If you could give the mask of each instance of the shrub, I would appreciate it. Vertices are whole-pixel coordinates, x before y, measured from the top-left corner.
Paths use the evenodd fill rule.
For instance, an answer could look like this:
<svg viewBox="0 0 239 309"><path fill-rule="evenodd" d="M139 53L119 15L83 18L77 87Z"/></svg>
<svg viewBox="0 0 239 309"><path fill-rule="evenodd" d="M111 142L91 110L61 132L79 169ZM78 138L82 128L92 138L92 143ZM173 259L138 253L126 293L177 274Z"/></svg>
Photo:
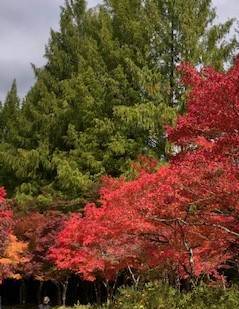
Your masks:
<svg viewBox="0 0 239 309"><path fill-rule="evenodd" d="M109 307L113 309L165 309L203 309L207 308L224 309L239 309L239 291L234 287L226 290L226 291L221 288L216 287L200 286L195 289L191 292L185 293L179 291L169 286L155 282L146 284L142 290L137 290L133 288L129 288L121 289L119 294L114 303Z"/></svg>

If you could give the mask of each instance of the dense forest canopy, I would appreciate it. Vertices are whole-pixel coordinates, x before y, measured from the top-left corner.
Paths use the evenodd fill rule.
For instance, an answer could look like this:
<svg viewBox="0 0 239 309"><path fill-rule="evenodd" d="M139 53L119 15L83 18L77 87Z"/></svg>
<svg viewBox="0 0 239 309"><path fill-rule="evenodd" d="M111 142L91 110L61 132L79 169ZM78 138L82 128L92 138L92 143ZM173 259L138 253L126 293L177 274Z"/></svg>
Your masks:
<svg viewBox="0 0 239 309"><path fill-rule="evenodd" d="M230 266L235 270L238 266L238 245L239 231L238 216L239 178L238 169L239 61L235 55L238 44L237 39L227 37L235 20L229 20L223 24L215 24L216 12L210 0L106 0L94 9L87 9L85 0L68 0L61 9L59 31L52 31L45 53L47 64L41 68L33 66L36 82L22 101L18 97L15 80L0 108L0 185L6 189L9 199L5 200L5 191L0 189L0 238L4 240L0 246L0 279L13 278L34 278L42 282L50 280L58 287L60 301L65 305L68 280L74 275L86 280L104 284L109 298L115 290L111 283L130 276L131 284L149 280L149 273L153 272L156 279L165 280L175 286L186 285L192 288L205 278L215 282L224 276L224 270Z"/></svg>

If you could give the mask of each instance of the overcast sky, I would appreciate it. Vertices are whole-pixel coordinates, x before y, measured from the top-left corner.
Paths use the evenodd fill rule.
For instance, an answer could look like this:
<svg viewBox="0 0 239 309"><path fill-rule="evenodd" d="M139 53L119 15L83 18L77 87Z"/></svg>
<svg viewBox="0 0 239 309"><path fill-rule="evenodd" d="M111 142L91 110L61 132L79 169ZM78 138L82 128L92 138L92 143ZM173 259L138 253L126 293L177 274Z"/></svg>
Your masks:
<svg viewBox="0 0 239 309"><path fill-rule="evenodd" d="M0 0L0 101L4 98L14 78L18 79L17 80L19 95L23 96L33 83L33 76L30 63L34 63L37 67L44 64L44 59L43 57L45 45L48 41L50 28L56 29L59 22L59 6L64 4L64 0ZM217 8L219 19L221 22L229 17L239 17L239 0L213 0L214 4ZM93 6L100 2L98 0L89 0L87 5Z"/></svg>

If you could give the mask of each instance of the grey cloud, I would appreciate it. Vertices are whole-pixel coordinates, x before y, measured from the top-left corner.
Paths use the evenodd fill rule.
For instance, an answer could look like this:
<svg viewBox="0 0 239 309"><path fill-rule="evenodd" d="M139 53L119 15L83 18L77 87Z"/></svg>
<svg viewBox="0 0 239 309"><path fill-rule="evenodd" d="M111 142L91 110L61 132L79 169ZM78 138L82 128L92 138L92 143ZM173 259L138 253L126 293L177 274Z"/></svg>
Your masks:
<svg viewBox="0 0 239 309"><path fill-rule="evenodd" d="M57 28L59 19L59 7L64 4L64 0L0 0L0 40L1 44L0 53L0 101L4 98L10 86L13 79L16 78L18 83L19 95L23 96L31 86L34 80L33 73L31 69L30 63L34 63L38 66L44 65L44 57L43 59L45 45L48 41L50 28Z"/></svg>
<svg viewBox="0 0 239 309"><path fill-rule="evenodd" d="M0 69L1 67L0 74L0 100L4 100L6 96L7 92L10 88L13 80L16 79L17 81L18 93L20 97L23 97L33 83L34 82L34 78L33 74L32 69L29 63L25 62L14 61L8 62L4 61L0 61Z"/></svg>
<svg viewBox="0 0 239 309"><path fill-rule="evenodd" d="M1 44L0 53L0 101L4 98L12 82L13 78L17 78L18 87L20 96L24 96L24 95L33 83L34 79L30 64L33 63L38 66L42 66L46 60L43 57L46 45L49 39L50 28L58 28L60 10L60 6L64 5L65 0L0 0L0 40ZM95 0L91 0L87 2L90 7L96 5L99 1Z"/></svg>
<svg viewBox="0 0 239 309"><path fill-rule="evenodd" d="M218 20L220 21L224 21L228 19L229 18L238 18L239 16L239 1L237 0L213 0L213 4L217 11L218 15Z"/></svg>
<svg viewBox="0 0 239 309"><path fill-rule="evenodd" d="M102 1L96 0L89 0L88 2L88 6L91 7L95 6L100 2Z"/></svg>
<svg viewBox="0 0 239 309"><path fill-rule="evenodd" d="M52 1L46 0L0 0L0 37L7 40L7 38L12 41L15 37L12 38L12 35L22 35L32 37L36 39L34 40L39 40L48 36L50 26L56 27L58 23L59 7L65 0L56 0Z"/></svg>

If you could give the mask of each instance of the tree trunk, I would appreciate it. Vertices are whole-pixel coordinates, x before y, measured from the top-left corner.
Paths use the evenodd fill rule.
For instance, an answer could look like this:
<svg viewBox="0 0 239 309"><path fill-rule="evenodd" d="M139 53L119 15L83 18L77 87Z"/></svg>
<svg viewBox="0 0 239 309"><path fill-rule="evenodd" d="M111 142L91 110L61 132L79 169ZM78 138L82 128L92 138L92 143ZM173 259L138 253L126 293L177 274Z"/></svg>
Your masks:
<svg viewBox="0 0 239 309"><path fill-rule="evenodd" d="M63 282L61 282L63 288L62 293L62 304L64 308L66 305L66 296L68 284L68 279L67 279Z"/></svg>
<svg viewBox="0 0 239 309"><path fill-rule="evenodd" d="M174 105L174 99L175 91L174 86L175 88L175 83L174 78L175 78L174 74L175 68L175 44L174 27L174 13L171 17L171 36L170 59L170 79L169 77L170 83L170 95L169 104L172 108Z"/></svg>
<svg viewBox="0 0 239 309"><path fill-rule="evenodd" d="M2 282L0 282L0 309L2 309Z"/></svg>
<svg viewBox="0 0 239 309"><path fill-rule="evenodd" d="M106 289L107 301L106 299L107 306L109 306L112 300L112 289L108 280L105 280L103 283Z"/></svg>
<svg viewBox="0 0 239 309"><path fill-rule="evenodd" d="M61 287L59 283L56 284L57 288L57 303L58 305L62 305L62 300L61 302L62 297L61 292Z"/></svg>
<svg viewBox="0 0 239 309"><path fill-rule="evenodd" d="M22 280L21 283L19 293L19 301L20 305L25 305L26 303L26 287L25 280Z"/></svg>
<svg viewBox="0 0 239 309"><path fill-rule="evenodd" d="M75 287L76 302L76 303L73 304L75 305L80 305L79 299L80 295L78 294L79 290L79 283L77 280L77 283Z"/></svg>
<svg viewBox="0 0 239 309"><path fill-rule="evenodd" d="M99 282L96 280L94 283L94 287L96 299L96 302L98 306L101 304L101 295L100 291Z"/></svg>
<svg viewBox="0 0 239 309"><path fill-rule="evenodd" d="M43 283L43 281L39 281L39 284L37 294L37 298L38 304L41 304L42 300L42 289L44 281Z"/></svg>
<svg viewBox="0 0 239 309"><path fill-rule="evenodd" d="M55 280L51 280L56 287L57 291L57 305L60 305L58 306L62 305L62 299L61 290L61 286L59 282Z"/></svg>

